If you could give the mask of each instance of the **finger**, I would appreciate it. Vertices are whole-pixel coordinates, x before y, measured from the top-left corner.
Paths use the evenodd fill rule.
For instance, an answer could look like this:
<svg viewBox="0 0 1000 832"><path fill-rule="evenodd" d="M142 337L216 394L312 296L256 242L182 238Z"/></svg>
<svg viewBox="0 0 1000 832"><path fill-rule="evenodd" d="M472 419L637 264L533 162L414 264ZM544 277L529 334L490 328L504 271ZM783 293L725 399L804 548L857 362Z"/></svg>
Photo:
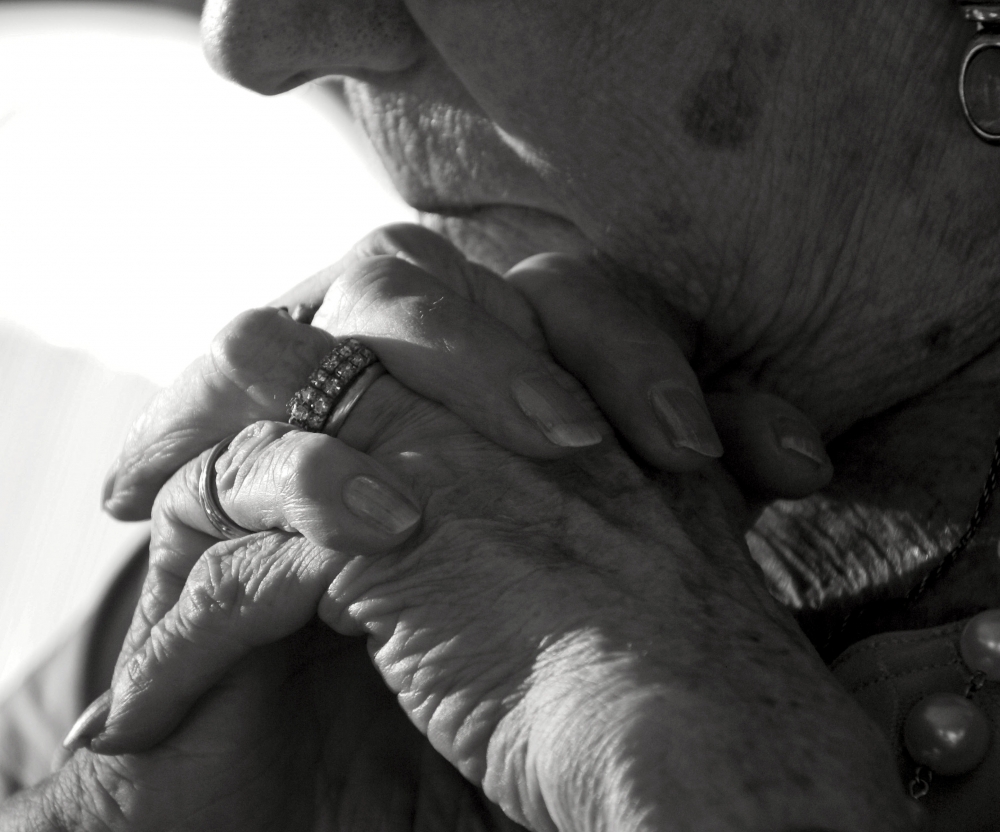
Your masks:
<svg viewBox="0 0 1000 832"><path fill-rule="evenodd" d="M142 647L126 662L112 684L110 708L102 732L90 741L90 750L103 755L138 752L157 745L173 731L202 693L212 687L234 663L258 646L274 642L303 628L314 615L320 598L346 558L331 550L318 548L301 538L278 533L264 533L218 544L199 558L176 605L154 626Z"/></svg>
<svg viewBox="0 0 1000 832"><path fill-rule="evenodd" d="M481 360L464 367L454 360L396 361L390 369L404 382L443 403L465 399L465 420L511 450L534 456L556 456L570 448L595 440L594 422L600 423L581 388L542 354L512 343L511 330L536 346L543 340L532 310L522 296L486 270L469 263L443 238L417 226L397 226L372 234L335 269L333 276L363 272L367 251L395 250L400 265L417 260L444 273L446 282L461 289L448 296L469 299L455 320L482 334L463 342L467 347L487 350ZM225 436L258 419L285 419L284 405L331 348L334 341L322 329L302 326L277 309L260 309L239 316L217 336L208 355L193 364L174 385L160 393L135 423L121 454L109 473L105 490L105 509L120 520L146 519L157 492L170 475L186 461ZM521 398L534 417L534 422L502 390L512 357L531 367L520 384ZM460 394L472 379L486 398ZM506 328L477 306L484 303L507 322ZM493 345L488 336L499 331L503 337ZM440 287L427 275L427 280L440 292ZM315 285L329 285L324 276ZM437 346L449 349L447 338ZM381 322L391 330L391 320Z"/></svg>
<svg viewBox="0 0 1000 832"><path fill-rule="evenodd" d="M556 359L582 382L611 422L644 459L661 468L675 472L690 471L722 455L723 448L705 404L700 385L683 352L664 327L620 294L591 264L579 258L558 254L544 254L527 259L505 276L530 298L540 319L548 343Z"/></svg>
<svg viewBox="0 0 1000 832"><path fill-rule="evenodd" d="M137 603L125 638L117 659L112 677L116 678L125 663L146 641L153 626L175 605L181 594L187 577L197 561L206 551L219 542L217 537L181 525L157 527L154 516L149 552L149 563Z"/></svg>
<svg viewBox="0 0 1000 832"><path fill-rule="evenodd" d="M534 349L541 351L547 349L533 309L523 296L483 266L470 262L455 246L442 236L422 226L409 223L400 223L382 227L370 233L352 248L341 260L312 276L278 298L271 305L288 307L294 317L310 321L334 282L369 259L381 256L396 256L430 274L457 294L488 312L511 328Z"/></svg>
<svg viewBox="0 0 1000 832"><path fill-rule="evenodd" d="M481 433L508 449L530 457L551 458L564 455L568 450L595 444L601 440L602 420L582 387L549 357L530 348L513 330L421 269L396 257L372 257L342 275L331 287L314 323L341 337L354 336L372 348L391 374L416 392L443 405Z"/></svg>
<svg viewBox="0 0 1000 832"><path fill-rule="evenodd" d="M105 509L119 520L147 519L159 489L183 464L228 435L259 419L284 420L286 403L336 343L327 332L297 323L277 309L257 309L243 313L219 333L206 356L193 363L172 386L160 392L134 423L119 457L110 470L105 490Z"/></svg>
<svg viewBox="0 0 1000 832"><path fill-rule="evenodd" d="M742 392L738 393L712 393L707 396L708 406L725 448L725 463L728 470L740 481L744 488L762 497L800 498L808 495L828 484L833 474L833 467L818 431L804 414L782 398L764 393Z"/></svg>
<svg viewBox="0 0 1000 832"><path fill-rule="evenodd" d="M251 532L273 529L302 535L318 546L364 554L387 551L403 542L417 527L422 512L411 490L384 466L330 436L299 431L286 424L259 422L241 431L215 463L215 481L219 504L231 520ZM221 536L208 518L199 495L199 483L210 456L210 450L180 469L161 490L154 505L149 569L119 664L145 641L151 628L177 603L187 577L200 556Z"/></svg>
<svg viewBox="0 0 1000 832"><path fill-rule="evenodd" d="M264 421L253 424L236 435L216 462L214 475L220 507L235 523L252 532L274 529L301 534L318 546L343 549L358 553L382 552L401 543L413 532L420 518L420 508L410 489L382 464L326 434L303 432L286 424ZM157 524L179 525L221 537L206 515L197 486L209 454L204 454L173 477L157 499Z"/></svg>

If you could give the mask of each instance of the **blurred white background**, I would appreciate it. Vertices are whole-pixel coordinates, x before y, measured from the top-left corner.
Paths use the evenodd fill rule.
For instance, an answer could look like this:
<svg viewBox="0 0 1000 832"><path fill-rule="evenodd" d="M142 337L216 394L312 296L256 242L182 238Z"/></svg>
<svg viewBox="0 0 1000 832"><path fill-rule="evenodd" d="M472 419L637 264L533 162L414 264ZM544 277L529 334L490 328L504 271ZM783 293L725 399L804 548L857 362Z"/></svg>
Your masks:
<svg viewBox="0 0 1000 832"><path fill-rule="evenodd" d="M120 4L5 2L0 6L0 695L85 612L143 529L106 519L97 508L103 478L132 419L152 393L205 348L214 333L239 310L258 305L339 257L355 241L377 225L414 217L393 193L325 92L316 85L268 100L215 77L199 52L196 19L181 12Z"/></svg>

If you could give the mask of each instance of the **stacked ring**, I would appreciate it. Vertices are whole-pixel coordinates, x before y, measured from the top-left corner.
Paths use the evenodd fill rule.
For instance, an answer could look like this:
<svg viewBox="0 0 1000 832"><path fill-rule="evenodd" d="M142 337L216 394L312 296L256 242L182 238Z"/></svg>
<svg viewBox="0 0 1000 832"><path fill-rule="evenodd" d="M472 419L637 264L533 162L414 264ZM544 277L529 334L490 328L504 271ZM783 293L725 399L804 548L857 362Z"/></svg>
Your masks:
<svg viewBox="0 0 1000 832"><path fill-rule="evenodd" d="M287 406L290 424L301 429L312 432L320 432L329 427L334 436L342 425L351 409L363 393L384 370L372 351L353 338L346 340L333 349L309 377L307 384L293 395Z"/></svg>

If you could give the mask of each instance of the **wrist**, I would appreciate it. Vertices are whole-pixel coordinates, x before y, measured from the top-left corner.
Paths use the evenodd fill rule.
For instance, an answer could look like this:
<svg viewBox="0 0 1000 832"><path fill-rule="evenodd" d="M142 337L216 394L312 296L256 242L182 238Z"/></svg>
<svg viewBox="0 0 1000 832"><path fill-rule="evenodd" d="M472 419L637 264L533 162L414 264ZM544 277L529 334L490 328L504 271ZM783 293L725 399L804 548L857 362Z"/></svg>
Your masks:
<svg viewBox="0 0 1000 832"><path fill-rule="evenodd" d="M663 750L652 741L664 714L672 713L668 705L669 686L653 678L659 676L642 657L643 650L618 649L603 634L590 630L573 634L546 648L516 707L506 717L489 744L483 788L489 798L499 803L509 816L537 832L559 830L578 832L638 832L648 827L645 818L663 796L660 789L649 789L649 778L637 775L645 765L663 757Z"/></svg>
<svg viewBox="0 0 1000 832"><path fill-rule="evenodd" d="M904 796L882 743L832 680L820 675L778 637L766 655L753 655L756 638L746 643L736 634L731 645L719 641L714 655L701 650L702 662L685 661L683 644L675 640L665 649L632 627L629 632L578 631L544 650L521 698L490 741L483 788L511 817L538 832L644 832L673 827L731 830L789 830L827 827L831 818L840 819L831 829L908 830Z"/></svg>

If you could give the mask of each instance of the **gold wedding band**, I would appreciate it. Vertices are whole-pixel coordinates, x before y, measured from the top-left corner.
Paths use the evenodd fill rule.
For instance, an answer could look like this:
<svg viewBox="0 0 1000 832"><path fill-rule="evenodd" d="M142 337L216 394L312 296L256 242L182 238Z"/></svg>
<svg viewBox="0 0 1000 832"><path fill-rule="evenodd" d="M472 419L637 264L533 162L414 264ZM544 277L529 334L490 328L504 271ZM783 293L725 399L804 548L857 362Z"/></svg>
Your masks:
<svg viewBox="0 0 1000 832"><path fill-rule="evenodd" d="M367 367L344 392L334 409L325 428L326 432L336 437L346 421L350 413L361 397L381 375L386 373L384 366L378 362Z"/></svg>
<svg viewBox="0 0 1000 832"><path fill-rule="evenodd" d="M233 434L216 444L212 450L202 469L199 481L199 497L201 505L211 525L221 534L223 539L234 539L255 533L241 526L229 517L219 502L217 487L215 466L218 460L227 449L237 434Z"/></svg>

